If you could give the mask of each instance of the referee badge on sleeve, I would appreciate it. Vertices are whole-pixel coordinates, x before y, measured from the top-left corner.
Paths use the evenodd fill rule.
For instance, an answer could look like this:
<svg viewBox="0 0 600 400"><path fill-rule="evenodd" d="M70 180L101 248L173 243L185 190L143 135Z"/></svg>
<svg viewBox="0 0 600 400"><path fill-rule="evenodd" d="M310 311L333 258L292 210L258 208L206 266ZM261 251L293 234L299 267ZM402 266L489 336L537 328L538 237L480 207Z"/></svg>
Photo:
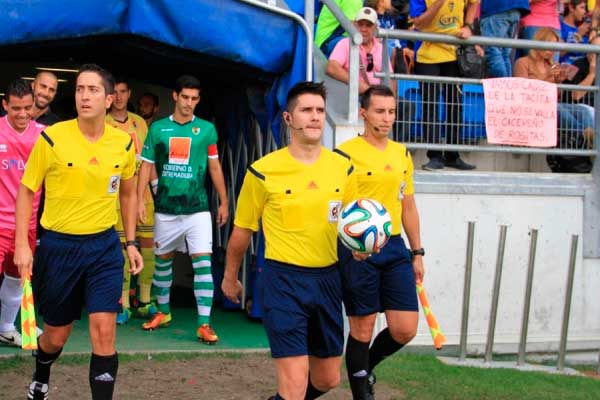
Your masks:
<svg viewBox="0 0 600 400"><path fill-rule="evenodd" d="M114 175L110 177L108 188L108 193L115 193L118 191L120 180L120 176L118 175Z"/></svg>
<svg viewBox="0 0 600 400"><path fill-rule="evenodd" d="M398 195L398 199L401 200L404 198L404 189L405 191L406 182L404 181L402 181L400 186Z"/></svg>
<svg viewBox="0 0 600 400"><path fill-rule="evenodd" d="M329 201L328 220L330 222L337 222L341 208L342 202L337 200Z"/></svg>

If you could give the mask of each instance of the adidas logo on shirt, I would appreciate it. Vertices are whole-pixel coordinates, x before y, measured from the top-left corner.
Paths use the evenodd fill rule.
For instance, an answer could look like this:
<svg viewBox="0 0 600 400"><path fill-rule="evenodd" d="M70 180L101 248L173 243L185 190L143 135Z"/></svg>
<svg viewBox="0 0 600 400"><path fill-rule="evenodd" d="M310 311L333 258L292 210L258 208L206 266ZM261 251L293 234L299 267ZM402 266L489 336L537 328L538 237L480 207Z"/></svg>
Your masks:
<svg viewBox="0 0 600 400"><path fill-rule="evenodd" d="M307 189L318 189L318 188L317 184L313 181L312 181L308 184Z"/></svg>

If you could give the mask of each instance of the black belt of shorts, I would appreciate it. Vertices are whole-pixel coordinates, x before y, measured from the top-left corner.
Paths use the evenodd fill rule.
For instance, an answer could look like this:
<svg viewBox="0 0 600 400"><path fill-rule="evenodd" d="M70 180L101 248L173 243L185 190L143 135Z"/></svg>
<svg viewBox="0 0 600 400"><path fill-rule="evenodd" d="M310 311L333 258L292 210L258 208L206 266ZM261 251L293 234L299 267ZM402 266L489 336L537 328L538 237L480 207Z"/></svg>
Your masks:
<svg viewBox="0 0 600 400"><path fill-rule="evenodd" d="M294 264L286 263L281 261L270 259L266 259L266 264L270 267L301 272L304 273L320 273L327 272L334 269L338 268L338 261L330 265L322 267L313 267L299 266Z"/></svg>
<svg viewBox="0 0 600 400"><path fill-rule="evenodd" d="M58 238L69 240L78 241L89 239L93 239L97 237L100 237L109 233L112 231L115 231L114 226L107 229L99 232L88 234L74 234L64 233L56 231L50 230L44 230L44 236L48 236Z"/></svg>

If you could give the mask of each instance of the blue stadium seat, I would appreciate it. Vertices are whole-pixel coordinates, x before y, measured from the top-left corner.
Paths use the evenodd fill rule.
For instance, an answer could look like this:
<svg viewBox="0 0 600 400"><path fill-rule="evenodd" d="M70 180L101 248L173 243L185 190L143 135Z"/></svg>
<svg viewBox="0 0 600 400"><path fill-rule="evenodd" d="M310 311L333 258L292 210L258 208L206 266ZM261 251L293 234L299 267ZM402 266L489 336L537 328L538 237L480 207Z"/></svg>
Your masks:
<svg viewBox="0 0 600 400"><path fill-rule="evenodd" d="M486 137L485 124L485 108L483 90L482 85L464 84L462 87L463 98L462 119L461 138L468 140L475 140ZM422 136L422 100L419 83L418 81L406 80L398 80L398 92L399 96L412 103L413 113L411 117L409 132L412 137L419 138ZM443 95L440 93L439 106L440 123L445 121L445 111ZM403 107L400 103L398 107Z"/></svg>

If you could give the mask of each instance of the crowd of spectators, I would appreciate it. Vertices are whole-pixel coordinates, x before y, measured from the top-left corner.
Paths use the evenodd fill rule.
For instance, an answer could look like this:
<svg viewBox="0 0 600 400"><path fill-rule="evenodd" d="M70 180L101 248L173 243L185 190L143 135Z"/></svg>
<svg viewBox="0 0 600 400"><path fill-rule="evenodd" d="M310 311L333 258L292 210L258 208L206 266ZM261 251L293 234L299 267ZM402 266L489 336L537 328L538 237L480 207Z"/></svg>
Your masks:
<svg viewBox="0 0 600 400"><path fill-rule="evenodd" d="M372 74L382 71L381 42L374 35L377 27L388 29L408 29L422 32L443 33L466 39L473 34L490 37L599 44L594 40L600 20L600 6L589 5L583 0L368 0L335 0L346 16L363 35L363 43L360 47L359 93L363 93L370 85L380 83ZM577 52L557 52L487 46L478 50L485 59L485 77L522 77L558 83L594 85L596 56ZM454 77L461 76L457 64L456 46L437 43L388 40L388 51L392 70L397 73ZM318 18L316 30L316 43L329 59L326 71L332 78L348 83L348 54L349 42L344 31L328 8L323 6ZM584 91L560 91L559 96L558 113L559 131L576 131L585 147L593 147L593 96ZM423 100L422 117L424 121L439 121L440 110L449 119L461 114L461 94L455 85L437 85L421 82L420 87ZM457 152L428 151L429 161L422 167L430 171L447 167L466 170L476 167L463 161ZM458 124L450 124L444 128L438 122L423 125L424 136L429 143L440 143L440 129L445 129L446 143L458 143ZM439 91L444 92L445 103L442 109L435 104Z"/></svg>

